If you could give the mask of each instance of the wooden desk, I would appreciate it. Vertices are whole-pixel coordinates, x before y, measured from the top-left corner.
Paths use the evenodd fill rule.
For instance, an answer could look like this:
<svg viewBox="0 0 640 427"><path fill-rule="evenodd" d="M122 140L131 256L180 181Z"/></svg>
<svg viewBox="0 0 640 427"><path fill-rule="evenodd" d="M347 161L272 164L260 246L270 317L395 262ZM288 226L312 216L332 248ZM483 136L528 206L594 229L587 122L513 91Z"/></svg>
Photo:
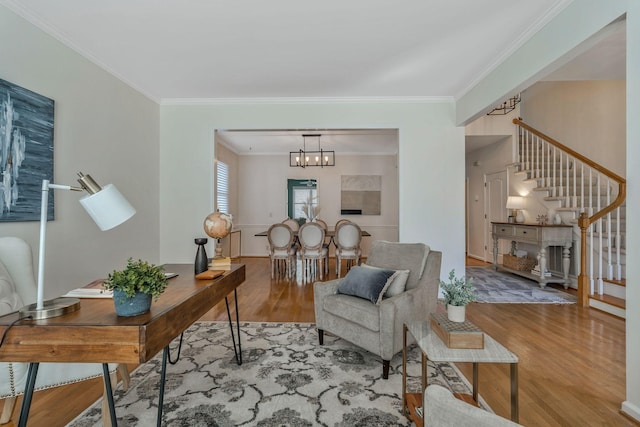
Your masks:
<svg viewBox="0 0 640 427"><path fill-rule="evenodd" d="M570 250L572 246L572 225L545 225L514 223L492 222L492 228L494 263L494 269L500 268L527 278L538 281L541 288L545 287L546 283L562 283L567 290L569 286ZM511 240L512 251L517 250L517 242L535 244L538 248L537 256L541 274L533 274L529 271L522 271L511 269L497 263L499 239ZM562 276L552 275L547 277L544 273L547 268L547 251L549 246L563 246L563 253Z"/></svg>
<svg viewBox="0 0 640 427"><path fill-rule="evenodd" d="M67 315L41 320L22 320L11 327L0 350L0 361L13 362L30 362L30 374L35 364L34 383L38 362L82 362L103 363L105 368L105 383L111 396L107 363L144 363L164 349L166 357L169 343L178 336L219 302L226 299L245 279L245 265L233 264L230 271L215 280L195 280L193 264L167 264L164 271L179 273L177 277L169 279L169 285L158 301L153 301L150 312L138 316L130 317L120 317L116 315L112 299L82 299L80 309ZM13 313L0 317L0 337L11 323L18 320L18 313ZM31 397L25 394L19 425L26 425ZM162 394L164 383L164 372L163 368L159 409L159 416L162 409ZM115 425L115 412L112 412L112 424ZM110 410L114 411L112 398L110 400ZM238 312L236 299L236 317Z"/></svg>

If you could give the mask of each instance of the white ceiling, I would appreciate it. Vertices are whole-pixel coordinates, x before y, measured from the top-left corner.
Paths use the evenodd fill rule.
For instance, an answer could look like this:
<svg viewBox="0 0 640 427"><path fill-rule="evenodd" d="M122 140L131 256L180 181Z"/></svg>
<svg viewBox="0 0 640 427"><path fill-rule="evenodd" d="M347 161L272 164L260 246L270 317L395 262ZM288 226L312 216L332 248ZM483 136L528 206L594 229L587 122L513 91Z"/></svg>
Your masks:
<svg viewBox="0 0 640 427"><path fill-rule="evenodd" d="M6 6L93 61L154 100L286 97L459 97L568 4L572 0L455 0L404 0L400 2L385 0L326 0L315 2L296 0L102 0L0 0Z"/></svg>
<svg viewBox="0 0 640 427"><path fill-rule="evenodd" d="M256 0L240 1L218 0L0 0L4 5L155 101L162 103L270 98L413 99L457 99L573 0L516 1L512 0L405 0L398 2L379 0L327 0L313 3L296 0ZM595 40L570 62L548 76L546 80L624 78L624 31L617 31L613 36ZM397 130L353 130L316 130L322 134L322 148L344 153L396 154L398 141ZM239 154L286 153L302 147L302 134L311 130L278 130L274 131L221 131L223 143ZM467 137L467 152L489 143L492 139Z"/></svg>

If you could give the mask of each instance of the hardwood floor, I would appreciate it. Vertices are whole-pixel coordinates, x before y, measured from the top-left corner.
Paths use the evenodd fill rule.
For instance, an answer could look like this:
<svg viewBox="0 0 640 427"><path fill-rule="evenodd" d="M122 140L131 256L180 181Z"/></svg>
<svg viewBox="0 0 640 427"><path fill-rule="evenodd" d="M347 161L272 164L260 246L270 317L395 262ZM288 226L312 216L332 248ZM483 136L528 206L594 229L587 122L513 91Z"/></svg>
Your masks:
<svg viewBox="0 0 640 427"><path fill-rule="evenodd" d="M518 304L473 304L468 307L467 318L519 356L519 385L520 423L527 426L637 426L618 412L625 397L625 321L598 311L573 305ZM247 280L238 290L241 321L294 322L314 322L312 283L270 279L269 260L265 258L243 258L247 268ZM99 379L35 393L28 426L63 426L102 395L102 381ZM509 370L507 365L480 365L480 393L495 412L508 418L510 414L509 397ZM203 320L227 320L226 308L223 302L204 315ZM466 377L471 378L471 364L458 364ZM336 277L331 264L330 278ZM18 424L15 412L13 421Z"/></svg>

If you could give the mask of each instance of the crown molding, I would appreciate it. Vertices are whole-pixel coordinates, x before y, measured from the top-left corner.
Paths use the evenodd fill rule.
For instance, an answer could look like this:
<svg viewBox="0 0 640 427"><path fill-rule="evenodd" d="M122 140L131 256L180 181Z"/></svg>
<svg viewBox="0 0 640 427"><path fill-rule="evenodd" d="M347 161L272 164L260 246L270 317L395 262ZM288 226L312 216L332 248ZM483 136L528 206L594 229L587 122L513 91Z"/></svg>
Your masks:
<svg viewBox="0 0 640 427"><path fill-rule="evenodd" d="M253 98L166 98L161 100L160 104L163 106L184 106L188 105L193 106L226 105L232 104L236 105L243 104L369 104L392 103L416 103L420 104L431 103L455 103L453 96L437 96L413 97L409 96L405 97L398 97L275 97Z"/></svg>

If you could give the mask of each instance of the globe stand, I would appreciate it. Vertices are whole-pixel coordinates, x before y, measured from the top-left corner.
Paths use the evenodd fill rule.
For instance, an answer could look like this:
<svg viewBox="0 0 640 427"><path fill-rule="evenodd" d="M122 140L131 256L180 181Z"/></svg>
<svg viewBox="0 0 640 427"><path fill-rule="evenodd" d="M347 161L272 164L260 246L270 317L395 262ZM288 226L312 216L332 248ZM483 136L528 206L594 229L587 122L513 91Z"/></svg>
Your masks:
<svg viewBox="0 0 640 427"><path fill-rule="evenodd" d="M219 237L216 242L215 251L215 255L213 259L222 259L224 258L222 254L223 253L223 249L221 244L221 240Z"/></svg>

